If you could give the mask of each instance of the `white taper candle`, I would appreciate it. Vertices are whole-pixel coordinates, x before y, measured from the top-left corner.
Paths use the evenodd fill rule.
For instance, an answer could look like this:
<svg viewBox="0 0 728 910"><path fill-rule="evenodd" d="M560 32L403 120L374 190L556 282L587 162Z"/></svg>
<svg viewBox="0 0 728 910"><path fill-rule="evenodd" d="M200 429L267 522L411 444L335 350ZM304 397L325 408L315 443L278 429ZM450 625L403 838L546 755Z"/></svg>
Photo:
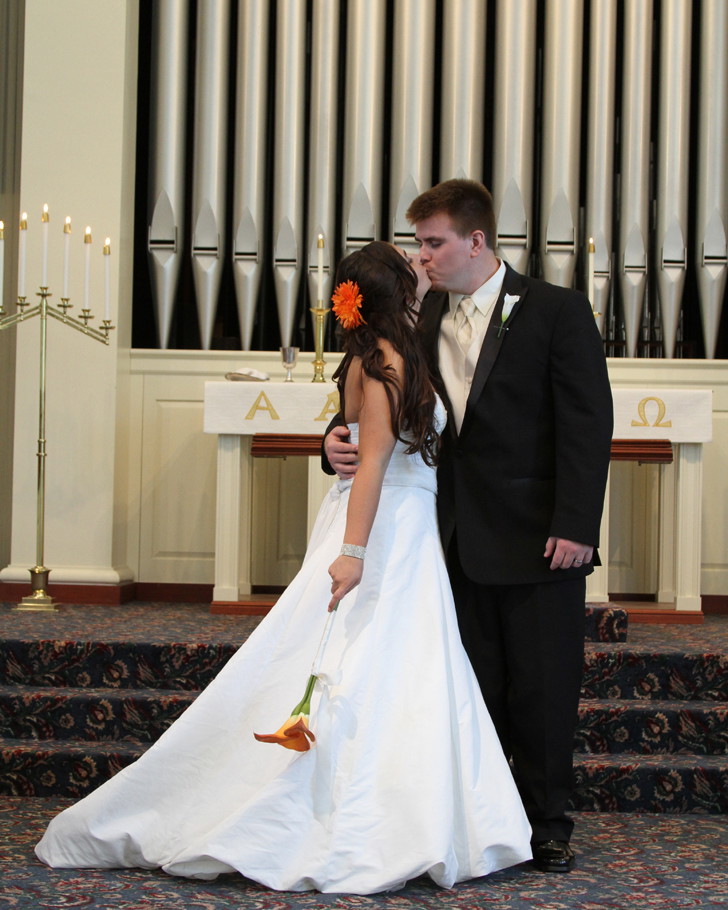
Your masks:
<svg viewBox="0 0 728 910"><path fill-rule="evenodd" d="M70 251L71 218L67 216L63 227L64 237L64 260L63 275L62 298L69 299Z"/></svg>
<svg viewBox="0 0 728 910"><path fill-rule="evenodd" d="M107 237L103 248L104 264L104 284L105 320L110 321L110 238Z"/></svg>
<svg viewBox="0 0 728 910"><path fill-rule="evenodd" d="M27 248L27 212L23 212L20 221L19 250L18 296L24 298L25 296L25 281Z"/></svg>
<svg viewBox="0 0 728 910"><path fill-rule="evenodd" d="M592 306L594 305L594 269L595 247L594 239L590 236L588 245L587 262L587 295Z"/></svg>
<svg viewBox="0 0 728 910"><path fill-rule="evenodd" d="M0 220L0 308L2 307L3 299L4 261L4 222Z"/></svg>
<svg viewBox="0 0 728 910"><path fill-rule="evenodd" d="M49 214L48 205L44 203L42 216L41 235L42 261L41 259L41 287L48 288L48 251L49 229Z"/></svg>
<svg viewBox="0 0 728 910"><path fill-rule="evenodd" d="M317 244L317 303L323 303L323 262L324 240L323 234L319 234Z"/></svg>
<svg viewBox="0 0 728 910"><path fill-rule="evenodd" d="M89 301L90 299L90 273L91 251L92 236L90 226L87 226L84 234L85 256L85 269L84 280L83 303L83 308L89 311L90 307Z"/></svg>

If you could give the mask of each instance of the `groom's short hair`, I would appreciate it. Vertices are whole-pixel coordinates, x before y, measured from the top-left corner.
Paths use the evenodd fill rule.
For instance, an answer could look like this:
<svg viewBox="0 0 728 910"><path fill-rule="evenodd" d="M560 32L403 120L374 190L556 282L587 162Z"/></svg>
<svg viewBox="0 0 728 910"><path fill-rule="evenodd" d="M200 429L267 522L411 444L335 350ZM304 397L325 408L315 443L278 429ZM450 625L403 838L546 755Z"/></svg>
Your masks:
<svg viewBox="0 0 728 910"><path fill-rule="evenodd" d="M415 198L406 212L406 217L412 225L439 214L445 214L450 218L457 233L463 237L476 230L483 231L487 246L494 252L496 241L496 222L492 197L486 187L480 182L466 179L452 179L440 183Z"/></svg>

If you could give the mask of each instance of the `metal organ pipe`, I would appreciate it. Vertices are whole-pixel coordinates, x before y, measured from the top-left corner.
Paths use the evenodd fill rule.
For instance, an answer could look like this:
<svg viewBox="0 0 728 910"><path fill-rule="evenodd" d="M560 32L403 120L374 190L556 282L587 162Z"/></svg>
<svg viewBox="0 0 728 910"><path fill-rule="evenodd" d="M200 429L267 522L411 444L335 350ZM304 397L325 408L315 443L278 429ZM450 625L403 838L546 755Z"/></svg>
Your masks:
<svg viewBox="0 0 728 910"><path fill-rule="evenodd" d="M728 6L724 0L703 0L701 8L701 34L699 136L697 161L698 183L696 230L696 263L706 358L714 358L722 307L726 286L727 260L726 235L728 231L728 111Z"/></svg>
<svg viewBox="0 0 728 910"><path fill-rule="evenodd" d="M298 0L278 0L274 168L274 216L273 225L274 247L274 274L281 341L281 346L290 346L302 263L303 242L304 112L306 17L306 6Z"/></svg>
<svg viewBox="0 0 728 910"><path fill-rule="evenodd" d="M411 247L414 234L404 215L413 198L436 181L458 176L482 180L484 161L492 160L491 187L497 212L497 254L528 274L538 243L539 272L554 283L573 287L575 268L591 236L596 250L589 260L593 304L601 329L610 311L609 340L618 338L623 314L627 357L639 354L647 290L660 306L665 356L674 356L687 264L687 187L695 187L694 259L700 300L685 303L701 307L706 356L715 356L728 278L728 4L723 0L621 0L334 0L197 0L158 0L153 9L152 96L147 251L160 348L168 346L181 260L189 237L192 248L192 272L202 348L210 348L225 249L232 258L242 348L249 351L263 276L272 278L265 307L276 307L282 344L292 345L301 280L305 274L312 304L320 296L318 236L324 235L322 296L327 303L338 257L382 235ZM193 151L185 152L186 84L195 65ZM582 87L585 11L589 10L589 87ZM486 110L486 52L493 46L493 108ZM232 67L229 60L231 9L237 9L237 47ZM188 48L190 29L189 9L197 9L196 47ZM228 138L228 90L235 91L235 111ZM487 43L488 15L492 14L497 34ZM225 173L234 138L234 175ZM225 192L232 183L231 214L227 218ZM391 75L391 96L385 96L385 78ZM691 112L699 129L689 136ZM543 52L543 83L537 68Z"/></svg>
<svg viewBox="0 0 728 910"><path fill-rule="evenodd" d="M175 298L181 266L182 250L184 238L186 89L188 58L188 4L182 0L159 0L153 10L150 140L150 172L148 250L158 343L161 350L168 347Z"/></svg>
<svg viewBox="0 0 728 910"><path fill-rule="evenodd" d="M376 238L381 218L382 156L385 50L386 0L351 0L348 4L344 179L343 194L344 244L348 253Z"/></svg>
<svg viewBox="0 0 728 910"><path fill-rule="evenodd" d="M235 160L232 223L233 236L232 253L235 288L242 350L250 350L257 301L263 269L265 217L266 135L268 68L268 6L255 0L243 0L239 8L236 78Z"/></svg>
<svg viewBox="0 0 728 910"><path fill-rule="evenodd" d="M324 274L323 301L328 302L331 297L335 257L336 148L338 104L337 94L338 78L338 60L336 52L339 41L339 0L314 0L313 9L310 135L310 150L308 184L308 241L309 245L308 268L309 300L313 306L318 298L317 256L318 252L317 241L320 233L324 238L323 261Z"/></svg>
<svg viewBox="0 0 728 910"><path fill-rule="evenodd" d="M603 330L609 298L613 244L613 223L612 212L614 185L613 173L615 136L615 98L616 4L611 0L592 0L590 30L590 68L588 94L587 155L586 168L586 219L582 250L587 250L589 238L594 240L594 298L591 302L599 330Z"/></svg>
<svg viewBox="0 0 728 910"><path fill-rule="evenodd" d="M576 230L578 222L578 204L583 12L582 0L546 0L546 37L544 78L541 209L541 261L545 278L552 283L567 287L572 286L576 257Z"/></svg>
<svg viewBox="0 0 728 910"><path fill-rule="evenodd" d="M652 44L652 0L626 0L624 9L623 76L619 210L619 279L623 305L627 356L637 356L640 324L646 289L648 255L650 163L650 132L651 112L650 95Z"/></svg>
<svg viewBox="0 0 728 910"><path fill-rule="evenodd" d="M192 264L202 349L210 349L222 271L222 259L226 221L225 179L226 169L228 58L230 15L229 0L199 0L197 20L197 47L192 221Z"/></svg>
<svg viewBox="0 0 728 910"><path fill-rule="evenodd" d="M497 241L498 253L518 271L527 273L532 237L536 38L537 0L499 0L496 19L496 59L493 146L493 195L498 234Z"/></svg>
<svg viewBox="0 0 728 910"><path fill-rule="evenodd" d="M657 281L662 321L665 356L673 358L682 296L686 274L687 198L689 155L689 115L691 0L662 0L660 41L659 119L656 198L657 206L656 242L657 250Z"/></svg>
<svg viewBox="0 0 728 910"><path fill-rule="evenodd" d="M435 0L402 0L395 6L392 112L391 168L390 177L390 207L392 214L391 236L394 243L411 247L414 243L414 230L405 217L405 213L413 199L430 186L432 178L434 30L436 5Z"/></svg>
<svg viewBox="0 0 728 910"><path fill-rule="evenodd" d="M444 0L443 35L440 158L440 179L463 178L482 180L483 168L485 65L486 18L487 4L480 0Z"/></svg>

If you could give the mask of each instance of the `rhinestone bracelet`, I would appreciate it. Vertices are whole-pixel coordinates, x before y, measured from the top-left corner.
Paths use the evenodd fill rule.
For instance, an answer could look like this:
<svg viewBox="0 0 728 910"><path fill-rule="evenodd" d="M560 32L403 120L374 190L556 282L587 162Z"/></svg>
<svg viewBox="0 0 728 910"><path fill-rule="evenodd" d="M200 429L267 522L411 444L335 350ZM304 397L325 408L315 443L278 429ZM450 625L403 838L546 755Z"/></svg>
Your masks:
<svg viewBox="0 0 728 910"><path fill-rule="evenodd" d="M340 555L353 557L359 559L364 559L366 552L366 547L344 543L341 548Z"/></svg>

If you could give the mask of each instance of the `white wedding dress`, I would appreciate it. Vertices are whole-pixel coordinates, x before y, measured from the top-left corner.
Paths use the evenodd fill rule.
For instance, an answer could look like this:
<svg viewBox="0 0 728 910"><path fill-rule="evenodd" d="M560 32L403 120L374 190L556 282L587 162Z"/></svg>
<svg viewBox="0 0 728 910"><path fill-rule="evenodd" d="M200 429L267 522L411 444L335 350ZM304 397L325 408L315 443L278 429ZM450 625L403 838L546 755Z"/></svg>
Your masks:
<svg viewBox="0 0 728 910"><path fill-rule="evenodd" d="M339 603L311 704L310 724L317 741L303 754L254 739L253 733L272 733L280 727L302 697L327 617L331 583L327 571L342 546L350 482L337 482L321 507L303 566L273 609L205 691L141 758L52 821L35 852L49 866L82 868L159 867L174 875L205 879L236 871L272 889L367 894L401 887L407 880L426 873L442 888L530 859L530 827L460 638L436 523L435 472L397 443L387 473L368 547L361 584ZM359 428L351 424L353 442Z"/></svg>

